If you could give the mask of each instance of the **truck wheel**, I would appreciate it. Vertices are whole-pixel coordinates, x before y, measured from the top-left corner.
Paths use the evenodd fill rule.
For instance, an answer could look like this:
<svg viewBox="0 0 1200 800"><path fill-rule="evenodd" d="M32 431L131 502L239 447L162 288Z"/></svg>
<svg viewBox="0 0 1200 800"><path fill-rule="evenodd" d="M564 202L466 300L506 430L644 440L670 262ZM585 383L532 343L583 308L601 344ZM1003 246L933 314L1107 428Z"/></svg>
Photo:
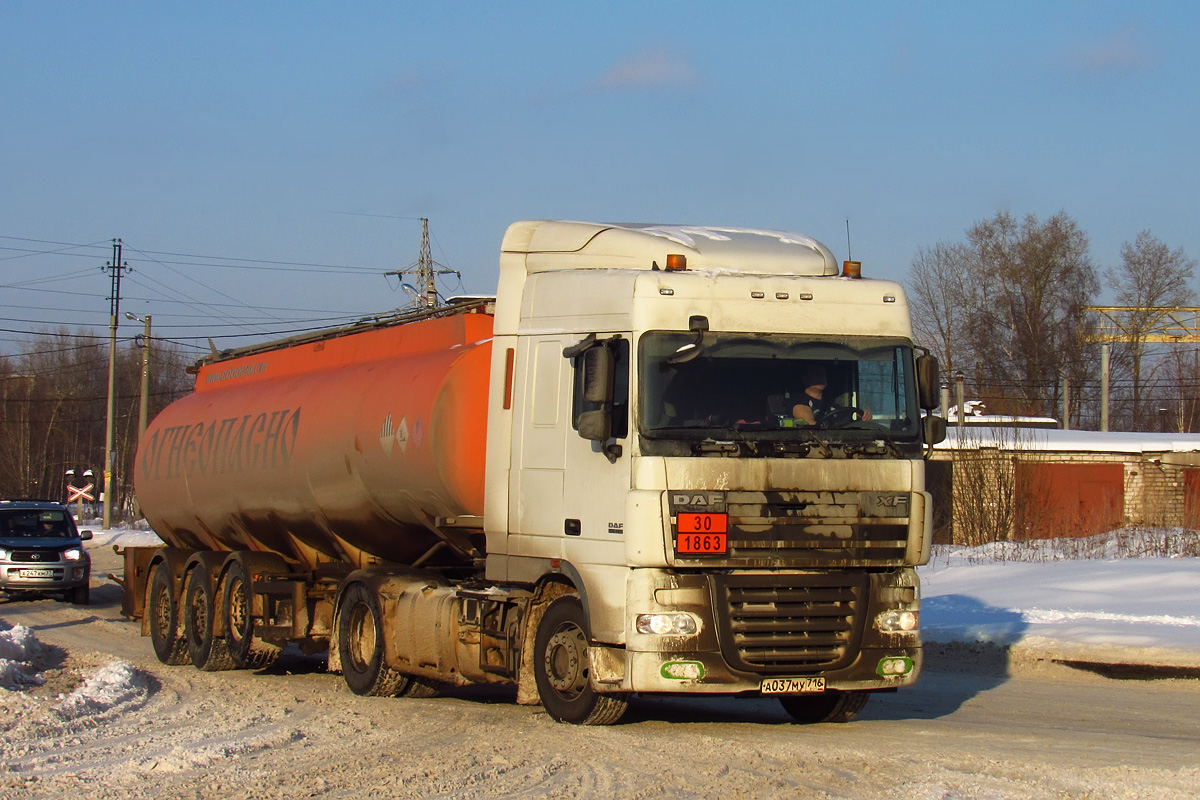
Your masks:
<svg viewBox="0 0 1200 800"><path fill-rule="evenodd" d="M270 667L279 658L280 646L266 642L256 635L251 602L251 586L246 565L237 558L231 560L222 583L221 600L226 646L234 668L258 670Z"/></svg>
<svg viewBox="0 0 1200 800"><path fill-rule="evenodd" d="M345 682L354 693L363 696L398 696L409 688L409 678L404 674L390 668L384 663L383 628L382 616L376 594L361 583L354 583L344 593L339 604L337 625L339 653Z"/></svg>
<svg viewBox="0 0 1200 800"><path fill-rule="evenodd" d="M186 640L183 636L179 622L178 608L174 591L174 582L169 565L164 561L156 564L151 577L146 612L149 622L150 635L154 651L160 662L169 665L182 665L189 662Z"/></svg>
<svg viewBox="0 0 1200 800"><path fill-rule="evenodd" d="M185 584L182 606L183 627L189 655L193 665L204 671L228 670L234 667L224 637L214 637L214 625L216 613L215 593L211 577L206 564L198 564L188 574Z"/></svg>
<svg viewBox="0 0 1200 800"><path fill-rule="evenodd" d="M564 595L554 600L545 611L538 626L533 657L535 679L544 710L556 721L587 725L608 725L616 723L625 713L628 701L626 694L597 694L590 686L587 624L579 598L574 595Z"/></svg>
<svg viewBox="0 0 1200 800"><path fill-rule="evenodd" d="M779 697L784 710L797 721L805 724L828 722L842 723L851 721L859 714L866 704L870 696L868 692L855 692L829 691L819 695Z"/></svg>

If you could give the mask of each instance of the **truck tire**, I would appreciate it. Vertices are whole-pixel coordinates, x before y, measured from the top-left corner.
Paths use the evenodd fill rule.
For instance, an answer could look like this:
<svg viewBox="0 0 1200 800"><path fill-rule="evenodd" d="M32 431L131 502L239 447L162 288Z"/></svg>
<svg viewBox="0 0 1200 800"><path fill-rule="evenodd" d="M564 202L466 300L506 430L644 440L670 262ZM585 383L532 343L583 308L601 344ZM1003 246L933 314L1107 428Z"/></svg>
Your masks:
<svg viewBox="0 0 1200 800"><path fill-rule="evenodd" d="M354 583L345 590L339 603L337 620L338 646L344 680L353 693L364 696L398 696L411 687L408 676L387 666L384 662L383 623L377 595L362 583Z"/></svg>
<svg viewBox="0 0 1200 800"><path fill-rule="evenodd" d="M174 585L174 581L169 564L163 560L155 566L150 579L146 611L153 648L158 659L165 664L175 666L189 663L187 644L180 626L177 601Z"/></svg>
<svg viewBox="0 0 1200 800"><path fill-rule="evenodd" d="M627 709L628 699L625 694L596 693L590 686L587 623L580 600L577 595L563 595L552 601L542 616L538 626L533 657L535 679L544 710L556 721L584 725L610 725L618 722Z"/></svg>
<svg viewBox="0 0 1200 800"><path fill-rule="evenodd" d="M221 610L226 646L234 668L257 670L268 668L278 659L281 649L278 645L264 641L257 635L252 610L251 583L246 565L240 558L230 558L221 586Z"/></svg>
<svg viewBox="0 0 1200 800"><path fill-rule="evenodd" d="M779 700L785 711L798 722L808 724L827 722L842 723L851 721L858 715L866 704L870 696L868 692L848 692L832 690L821 694L805 696L803 695L780 697Z"/></svg>
<svg viewBox="0 0 1200 800"><path fill-rule="evenodd" d="M191 663L199 669L206 671L215 671L233 669L234 665L223 637L214 636L214 632L217 609L215 601L215 590L207 564L199 563L191 569L186 578L181 609L184 633Z"/></svg>

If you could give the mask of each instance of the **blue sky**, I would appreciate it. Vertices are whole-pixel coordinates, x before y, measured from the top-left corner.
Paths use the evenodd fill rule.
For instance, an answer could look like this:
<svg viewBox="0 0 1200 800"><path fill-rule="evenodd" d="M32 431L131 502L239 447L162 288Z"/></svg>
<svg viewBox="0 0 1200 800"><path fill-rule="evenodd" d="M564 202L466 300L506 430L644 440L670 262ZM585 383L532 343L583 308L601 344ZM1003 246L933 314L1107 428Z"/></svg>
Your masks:
<svg viewBox="0 0 1200 800"><path fill-rule="evenodd" d="M1064 210L1090 235L1092 261L1102 269L1118 263L1120 245L1148 227L1167 244L1200 258L1197 218L1200 6L1184 3L602 3L53 3L6 0L0 10L0 325L11 332L51 324L106 326L108 239L122 237L130 266L122 310L153 314L163 336L229 336L290 330L320 319L381 312L408 300L382 273L416 261L422 215L431 219L435 259L464 273L442 290L487 293L494 289L499 242L508 223L527 217L781 227L813 235L845 258L848 219L854 254L869 275L903 279L918 247L961 238L966 227L1001 210L1045 217ZM11 333L0 333L0 350L11 350Z"/></svg>

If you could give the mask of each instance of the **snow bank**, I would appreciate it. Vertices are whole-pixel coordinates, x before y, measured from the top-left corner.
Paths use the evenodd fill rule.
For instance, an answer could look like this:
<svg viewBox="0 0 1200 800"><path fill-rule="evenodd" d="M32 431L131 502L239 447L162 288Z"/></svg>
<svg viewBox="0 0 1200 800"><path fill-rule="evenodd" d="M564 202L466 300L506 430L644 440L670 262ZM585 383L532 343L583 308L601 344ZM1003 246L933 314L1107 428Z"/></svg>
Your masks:
<svg viewBox="0 0 1200 800"><path fill-rule="evenodd" d="M1024 647L1063 652L1063 657L1185 666L1200 666L1200 558L1140 558L1127 556L1142 549L1140 540L1119 543L1114 536L1085 545L1093 552L1107 554L1107 558L1058 560L1064 542L999 543L978 548L942 548L927 567L921 568L923 637L930 642L983 642L1012 647ZM1147 533L1151 540L1163 532Z"/></svg>
<svg viewBox="0 0 1200 800"><path fill-rule="evenodd" d="M40 645L32 630L24 626L17 626L8 630L0 631L0 689L13 691L32 684L40 684L41 680L32 666L35 650Z"/></svg>
<svg viewBox="0 0 1200 800"><path fill-rule="evenodd" d="M145 677L125 661L113 661L85 676L82 684L69 693L43 699L35 698L23 693L21 707L26 715L43 716L47 713L64 722L96 716L122 706L134 705L149 696L149 686ZM42 686L46 681L37 671L36 663L43 647L32 630L24 626L18 626L0 632L0 690L16 692L33 685ZM7 709L14 713L17 707Z"/></svg>
<svg viewBox="0 0 1200 800"><path fill-rule="evenodd" d="M122 547L135 546L158 546L164 543L153 531L123 528L116 529L93 530L93 539L88 542L89 547L101 546L105 547L115 545Z"/></svg>
<svg viewBox="0 0 1200 800"><path fill-rule="evenodd" d="M74 720L99 714L122 705L129 705L145 698L148 694L147 680L126 661L114 661L100 668L87 677L82 685L54 704L51 709L55 715L64 721Z"/></svg>

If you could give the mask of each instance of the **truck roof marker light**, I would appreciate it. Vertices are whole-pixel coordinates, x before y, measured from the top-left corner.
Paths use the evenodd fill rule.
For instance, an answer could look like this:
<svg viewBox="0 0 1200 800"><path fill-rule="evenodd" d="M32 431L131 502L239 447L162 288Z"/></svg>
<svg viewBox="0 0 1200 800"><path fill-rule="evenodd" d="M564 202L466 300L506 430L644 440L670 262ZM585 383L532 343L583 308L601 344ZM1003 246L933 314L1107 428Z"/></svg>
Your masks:
<svg viewBox="0 0 1200 800"><path fill-rule="evenodd" d="M861 262L858 261L847 260L843 262L842 276L845 277L858 279L862 277L861 272Z"/></svg>
<svg viewBox="0 0 1200 800"><path fill-rule="evenodd" d="M685 271L687 267L686 255L682 254L668 254L666 257L666 271Z"/></svg>
<svg viewBox="0 0 1200 800"><path fill-rule="evenodd" d="M787 300L789 297L789 293L785 292L776 292L774 297L778 300Z"/></svg>
<svg viewBox="0 0 1200 800"><path fill-rule="evenodd" d="M659 290L660 295L667 296L673 296L675 291L671 288L661 287Z"/></svg>
<svg viewBox="0 0 1200 800"><path fill-rule="evenodd" d="M813 294L809 293L801 293L798 298L802 301L809 301L813 300Z"/></svg>
<svg viewBox="0 0 1200 800"><path fill-rule="evenodd" d="M765 297L765 293L761 291L752 291L750 296L754 299L762 299Z"/></svg>
<svg viewBox="0 0 1200 800"><path fill-rule="evenodd" d="M882 298L884 303L896 303L896 296L886 295Z"/></svg>

